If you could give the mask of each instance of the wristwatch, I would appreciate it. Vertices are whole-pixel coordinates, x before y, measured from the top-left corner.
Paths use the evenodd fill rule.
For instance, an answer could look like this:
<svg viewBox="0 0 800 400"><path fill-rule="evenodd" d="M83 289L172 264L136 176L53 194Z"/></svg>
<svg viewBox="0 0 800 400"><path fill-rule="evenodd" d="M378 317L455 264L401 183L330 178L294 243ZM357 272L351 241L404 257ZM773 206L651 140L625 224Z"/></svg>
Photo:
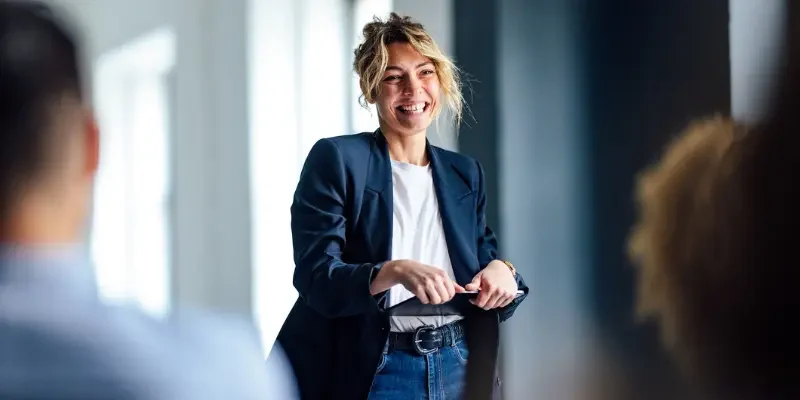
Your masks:
<svg viewBox="0 0 800 400"><path fill-rule="evenodd" d="M499 260L502 262L508 267L512 274L512 275L516 277L517 273L515 268L512 263L506 260Z"/></svg>

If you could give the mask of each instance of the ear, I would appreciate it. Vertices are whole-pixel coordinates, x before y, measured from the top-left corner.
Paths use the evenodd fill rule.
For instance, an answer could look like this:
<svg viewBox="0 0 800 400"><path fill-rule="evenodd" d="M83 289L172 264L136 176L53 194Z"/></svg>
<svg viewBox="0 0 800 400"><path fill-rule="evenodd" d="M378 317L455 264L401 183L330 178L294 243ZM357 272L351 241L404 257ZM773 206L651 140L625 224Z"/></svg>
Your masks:
<svg viewBox="0 0 800 400"><path fill-rule="evenodd" d="M99 168L100 146L99 129L94 115L91 110L86 110L84 114L84 122L83 120L85 140L84 142L85 150L85 164L84 168L86 176L94 176Z"/></svg>

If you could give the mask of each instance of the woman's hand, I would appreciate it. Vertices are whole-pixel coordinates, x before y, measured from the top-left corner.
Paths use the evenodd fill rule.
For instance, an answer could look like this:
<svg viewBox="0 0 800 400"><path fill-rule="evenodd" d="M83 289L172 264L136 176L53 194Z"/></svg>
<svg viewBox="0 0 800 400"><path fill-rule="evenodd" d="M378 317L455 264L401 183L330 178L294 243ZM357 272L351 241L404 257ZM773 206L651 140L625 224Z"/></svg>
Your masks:
<svg viewBox="0 0 800 400"><path fill-rule="evenodd" d="M474 277L471 283L465 285L465 289L471 291L477 290L479 292L477 297L471 300L472 303L485 310L505 307L515 299L518 288L516 280L511 271L505 263L495 260L490 263Z"/></svg>
<svg viewBox="0 0 800 400"><path fill-rule="evenodd" d="M373 294L387 290L397 284L401 284L416 296L424 304L442 304L452 299L456 293L464 293L465 289L449 278L446 272L441 269L410 260L388 261L381 269L371 286Z"/></svg>

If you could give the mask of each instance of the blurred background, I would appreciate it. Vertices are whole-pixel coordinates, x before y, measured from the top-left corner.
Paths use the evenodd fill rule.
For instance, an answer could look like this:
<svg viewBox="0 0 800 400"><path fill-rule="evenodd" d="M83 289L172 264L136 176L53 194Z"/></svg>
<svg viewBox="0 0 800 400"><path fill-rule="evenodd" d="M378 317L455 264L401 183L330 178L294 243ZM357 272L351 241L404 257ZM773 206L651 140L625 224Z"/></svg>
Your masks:
<svg viewBox="0 0 800 400"><path fill-rule="evenodd" d="M489 222L499 235L502 250L532 287L530 298L504 328L503 366L507 399L526 398L552 371L579 365L589 337L602 337L632 365L650 368L662 362L654 330L634 324L632 274L625 257L625 240L634 216L632 188L635 173L657 157L664 143L694 118L721 112L747 120L758 119L781 45L781 31L786 0L672 0L635 2L610 0L52 0L73 15L88 42L87 68L93 75L91 88L103 135L101 167L96 190L91 243L101 293L108 301L133 303L155 316L166 316L175 307L199 307L252 317L267 352L297 295L292 285L293 266L289 208L302 164L309 149L320 138L376 129L376 112L358 106L359 91L350 64L363 25L375 15L385 17L392 10L419 20L468 75L470 115L458 131L442 120L429 136L432 143L476 157L484 166L488 178Z"/></svg>

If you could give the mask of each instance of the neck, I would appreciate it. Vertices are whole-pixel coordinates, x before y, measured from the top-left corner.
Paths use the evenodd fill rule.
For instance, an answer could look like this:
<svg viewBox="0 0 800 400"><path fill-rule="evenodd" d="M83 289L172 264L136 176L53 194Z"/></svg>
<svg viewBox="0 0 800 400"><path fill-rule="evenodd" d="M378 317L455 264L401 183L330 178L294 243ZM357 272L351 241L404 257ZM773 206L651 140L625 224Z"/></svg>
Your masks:
<svg viewBox="0 0 800 400"><path fill-rule="evenodd" d="M81 243L83 239L80 227L70 219L63 208L51 205L46 202L31 199L21 202L7 220L0 234L0 242L7 244L34 246L70 245Z"/></svg>
<svg viewBox="0 0 800 400"><path fill-rule="evenodd" d="M387 142L387 145L391 159L401 162L416 165L423 166L428 164L428 158L426 152L426 138L425 131L409 136L404 136L387 132L382 130Z"/></svg>

